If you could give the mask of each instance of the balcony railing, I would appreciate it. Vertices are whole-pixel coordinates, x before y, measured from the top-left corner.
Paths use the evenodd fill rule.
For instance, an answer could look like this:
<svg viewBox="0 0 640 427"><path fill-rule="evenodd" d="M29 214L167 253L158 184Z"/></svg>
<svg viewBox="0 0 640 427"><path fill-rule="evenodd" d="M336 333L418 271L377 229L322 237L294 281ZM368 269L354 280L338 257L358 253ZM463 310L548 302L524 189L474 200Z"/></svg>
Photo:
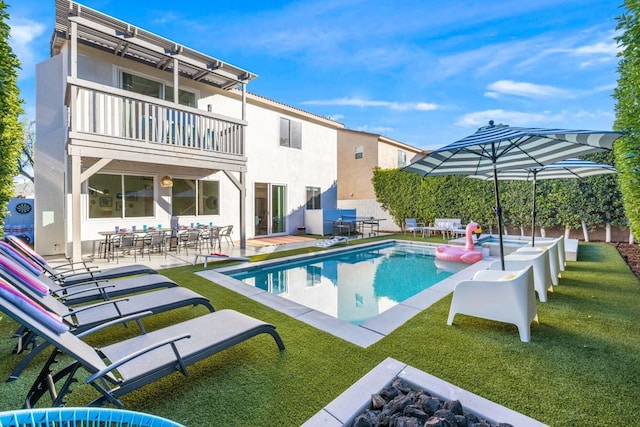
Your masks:
<svg viewBox="0 0 640 427"><path fill-rule="evenodd" d="M227 117L185 106L180 105L116 88L83 80L69 79L66 105L70 106L70 130L78 134L84 133L110 138L141 141L151 144L159 144L209 152L244 156L244 121Z"/></svg>

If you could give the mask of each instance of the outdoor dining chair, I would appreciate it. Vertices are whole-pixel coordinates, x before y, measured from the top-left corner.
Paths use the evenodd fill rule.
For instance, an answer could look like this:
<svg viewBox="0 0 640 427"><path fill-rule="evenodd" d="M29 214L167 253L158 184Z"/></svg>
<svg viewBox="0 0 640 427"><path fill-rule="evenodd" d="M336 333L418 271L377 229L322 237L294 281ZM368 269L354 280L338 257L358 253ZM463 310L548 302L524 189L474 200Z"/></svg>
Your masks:
<svg viewBox="0 0 640 427"><path fill-rule="evenodd" d="M182 248L184 249L187 256L189 247L199 250L200 246L200 237L201 231L197 229L190 229L178 234L178 254Z"/></svg>
<svg viewBox="0 0 640 427"><path fill-rule="evenodd" d="M116 263L118 263L119 257L128 254L133 254L134 258L134 262L137 258L137 241L135 233L125 233L123 234L116 234L112 236L111 243L111 247L110 258L116 260Z"/></svg>
<svg viewBox="0 0 640 427"><path fill-rule="evenodd" d="M230 245L235 246L231 236L232 234L233 229L233 225L229 225L224 227L220 230L219 238L221 242L224 239L227 244L232 244Z"/></svg>
<svg viewBox="0 0 640 427"><path fill-rule="evenodd" d="M221 242L220 235L221 227L210 227L202 232L200 236L202 242L200 243L206 245L207 251L215 250L216 246L218 247L218 250L221 250Z"/></svg>
<svg viewBox="0 0 640 427"><path fill-rule="evenodd" d="M154 231L149 233L148 233L139 238L140 243L139 245L140 253L143 257L145 253L146 253L151 261L151 253L155 251L156 252L166 257L167 253L166 248L166 244L167 240L165 231Z"/></svg>

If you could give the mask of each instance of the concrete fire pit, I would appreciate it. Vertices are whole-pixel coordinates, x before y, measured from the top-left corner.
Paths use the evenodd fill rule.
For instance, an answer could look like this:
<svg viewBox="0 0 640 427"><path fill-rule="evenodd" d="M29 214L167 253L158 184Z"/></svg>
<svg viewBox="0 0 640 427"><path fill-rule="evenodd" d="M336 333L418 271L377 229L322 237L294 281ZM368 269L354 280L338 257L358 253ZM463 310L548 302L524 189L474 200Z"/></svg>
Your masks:
<svg viewBox="0 0 640 427"><path fill-rule="evenodd" d="M544 426L545 424L495 403L424 372L407 365L392 358L387 358L305 423L305 427L327 427L349 425L355 417L371 406L371 395L377 393L396 379L401 379L418 389L427 391L434 396L448 400L459 400L466 411L493 423L503 422L517 426Z"/></svg>

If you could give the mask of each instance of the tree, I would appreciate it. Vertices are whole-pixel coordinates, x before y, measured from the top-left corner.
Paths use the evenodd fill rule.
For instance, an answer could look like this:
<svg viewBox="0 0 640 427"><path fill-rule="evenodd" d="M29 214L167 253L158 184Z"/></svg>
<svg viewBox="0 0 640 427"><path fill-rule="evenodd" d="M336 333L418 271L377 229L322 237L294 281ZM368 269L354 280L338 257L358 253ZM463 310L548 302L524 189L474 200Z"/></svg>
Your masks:
<svg viewBox="0 0 640 427"><path fill-rule="evenodd" d="M24 113L17 83L18 70L20 66L19 61L9 45L10 29L6 21L10 18L6 10L7 6L4 0L0 0L0 156L1 160L0 165L0 218L4 219L7 203L14 193L13 179L18 171L18 161L24 142L24 130L19 121L19 116Z"/></svg>
<svg viewBox="0 0 640 427"><path fill-rule="evenodd" d="M636 239L640 236L640 92L640 51L638 43L640 39L640 2L636 0L625 0L624 5L627 11L618 18L617 30L623 33L615 39L623 49L618 55L621 59L618 66L618 85L614 92L614 97L616 101L616 119L614 125L615 129L627 132L625 136L619 139L614 145L615 163L616 167L620 172L619 183L626 215L629 221L631 230Z"/></svg>
<svg viewBox="0 0 640 427"><path fill-rule="evenodd" d="M22 124L24 131L25 139L18 162L18 170L19 174L25 177L34 183L34 174L33 170L34 164L34 156L33 158L35 139L35 133L34 131L35 121L31 121L23 120Z"/></svg>

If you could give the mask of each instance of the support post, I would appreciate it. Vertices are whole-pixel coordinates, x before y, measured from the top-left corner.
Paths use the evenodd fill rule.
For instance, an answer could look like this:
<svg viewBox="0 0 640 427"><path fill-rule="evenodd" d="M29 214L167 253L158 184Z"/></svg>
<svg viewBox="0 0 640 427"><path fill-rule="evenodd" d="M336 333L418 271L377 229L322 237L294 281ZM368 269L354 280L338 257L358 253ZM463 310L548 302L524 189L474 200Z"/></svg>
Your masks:
<svg viewBox="0 0 640 427"><path fill-rule="evenodd" d="M71 196L71 217L67 224L71 224L71 241L72 245L71 250L71 257L73 262L81 261L82 255L82 242L81 227L82 223L81 216L81 157L76 155L71 155L71 178L70 176L71 185L70 198Z"/></svg>

